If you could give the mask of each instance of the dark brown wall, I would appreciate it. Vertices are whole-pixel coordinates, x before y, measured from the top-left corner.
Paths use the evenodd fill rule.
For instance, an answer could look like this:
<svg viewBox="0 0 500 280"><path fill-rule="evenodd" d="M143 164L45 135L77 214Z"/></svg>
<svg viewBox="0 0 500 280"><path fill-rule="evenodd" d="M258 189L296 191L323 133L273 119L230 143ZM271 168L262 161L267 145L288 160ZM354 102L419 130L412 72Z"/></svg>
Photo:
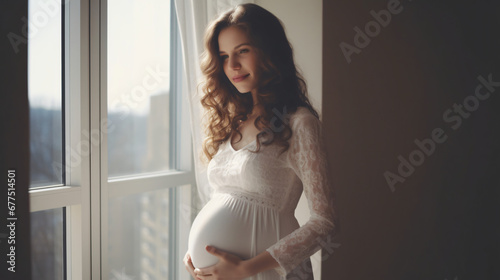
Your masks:
<svg viewBox="0 0 500 280"><path fill-rule="evenodd" d="M0 69L0 148L0 260L0 280L31 280L30 241L30 220L28 186L30 181L29 140L29 111L27 81L27 44L21 43L14 48L7 35L14 33L22 37L23 23L22 18L27 16L27 1L8 0L0 2L0 54L1 58ZM15 196L13 196L11 188L7 183L8 173L10 169L15 169ZM8 196L15 199L9 201L15 203L14 215L8 215ZM10 261L13 254L15 254L15 273L7 269L13 266L6 261ZM18 218L14 221L7 219L8 217ZM16 223L14 227L6 227L12 223ZM11 250L11 246L15 246L15 250Z"/></svg>
<svg viewBox="0 0 500 280"><path fill-rule="evenodd" d="M463 122L458 126L459 113L451 112L446 118L442 115L455 104L463 104L465 98L473 105L475 89L480 84L478 76L500 82L500 30L498 1L400 1L400 13L392 14L391 21L357 54L352 54L350 64L340 49L341 41L354 46L355 27L365 30L365 25L374 19L370 12L385 9L392 1L324 0L323 83L323 116L342 232L333 239L342 245L331 254L323 250L322 279L356 280L425 279L500 279L500 122L500 85L491 88L490 96L479 100L477 108L469 107L472 111L460 118ZM435 128L442 129L445 137L414 171L391 189L384 176L386 170L398 175L399 155L408 160L410 154L419 148L413 141L431 137ZM479 93L485 95L490 91L483 87Z"/></svg>

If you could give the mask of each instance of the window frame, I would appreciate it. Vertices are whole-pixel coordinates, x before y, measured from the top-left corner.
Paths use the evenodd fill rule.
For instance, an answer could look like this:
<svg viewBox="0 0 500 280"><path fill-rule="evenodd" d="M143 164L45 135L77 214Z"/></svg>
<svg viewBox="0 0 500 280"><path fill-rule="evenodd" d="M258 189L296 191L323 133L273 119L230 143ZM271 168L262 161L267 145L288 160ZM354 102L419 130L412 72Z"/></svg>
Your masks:
<svg viewBox="0 0 500 280"><path fill-rule="evenodd" d="M63 2L63 41L64 47L63 56L63 104L64 149L71 152L64 153L65 181L63 185L47 186L30 190L30 212L66 207L66 279L108 279L108 203L111 198L168 188L173 202L170 206L170 234L175 236L170 240L174 251L169 258L169 279L185 279L189 277L178 254L187 251L187 239L186 234L194 213L188 213L189 221L180 222L183 209L191 209L191 194L196 186L190 127L188 102L181 90L183 82L176 74L182 71L181 49L176 17L171 17L171 52L171 87L176 93L170 103L170 109L176 111L176 118L170 118L172 144L170 149L176 170L108 179L107 165L108 161L106 128L107 110L107 0L73 0ZM75 154L80 157L77 163L72 162L72 151L79 151L87 146L90 155ZM93 143L89 138L90 132L98 133L100 141ZM191 185L191 189L179 191L178 186ZM171 1L172 14L175 15L174 1Z"/></svg>

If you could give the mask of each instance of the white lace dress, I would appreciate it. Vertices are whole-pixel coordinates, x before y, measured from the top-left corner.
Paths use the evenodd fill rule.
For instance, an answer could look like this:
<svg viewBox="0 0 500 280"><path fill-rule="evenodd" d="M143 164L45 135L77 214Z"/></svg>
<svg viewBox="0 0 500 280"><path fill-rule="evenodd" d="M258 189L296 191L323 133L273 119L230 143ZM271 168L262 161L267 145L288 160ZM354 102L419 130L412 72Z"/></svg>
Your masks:
<svg viewBox="0 0 500 280"><path fill-rule="evenodd" d="M287 279L313 279L309 258L314 253L319 250L323 240L335 232L334 216L335 217L333 192L327 174L328 168L322 131L321 122L304 107L299 107L296 112L288 116L290 125L293 132L288 151L279 156L282 147L274 143L268 146L261 145L259 153L249 152L256 149L255 140L239 150L234 150L229 140L222 144L217 153L210 162L207 169L209 182L215 191L210 200L202 209L193 223L189 238L189 252L195 267L203 268L215 264L218 259L205 251L205 245L211 245L246 259L253 257L266 250L276 259L280 266L275 269L262 272L248 279L256 280ZM306 194L311 215L310 219L301 228L293 215L302 191Z"/></svg>

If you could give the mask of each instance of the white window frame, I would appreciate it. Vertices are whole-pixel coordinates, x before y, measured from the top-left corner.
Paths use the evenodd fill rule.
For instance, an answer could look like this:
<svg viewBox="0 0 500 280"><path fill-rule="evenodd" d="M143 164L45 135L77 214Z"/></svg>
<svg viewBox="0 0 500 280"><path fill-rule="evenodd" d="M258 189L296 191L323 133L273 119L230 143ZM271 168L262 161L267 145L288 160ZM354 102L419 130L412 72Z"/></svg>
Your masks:
<svg viewBox="0 0 500 280"><path fill-rule="evenodd" d="M172 229L170 233L176 235L173 258L169 264L176 267L169 270L169 279L186 279L190 277L183 265L181 256L187 249L187 233L194 214L191 210L191 193L196 187L190 127L188 102L184 95L172 105L179 109L180 113L174 126L183 128L177 136L177 149L173 152L183 156L176 159L177 170L153 174L145 174L108 180L107 159L107 136L103 121L107 119L107 0L65 0L64 17L64 58L65 68L64 109L65 151L75 151L80 160L73 162L75 153L65 152L65 163L66 181L64 185L43 187L30 190L30 212L66 207L66 255L67 279L77 280L108 279L108 251L108 202L110 198L164 189L170 189L171 198L175 198L171 210L175 212L175 221L171 221ZM189 220L179 223L179 208L187 209ZM89 140L91 133L98 133L101 140L97 143ZM178 187L184 185L191 185L190 190L177 191ZM90 151L86 157L85 151L78 152L90 147ZM175 89L181 89L179 84Z"/></svg>

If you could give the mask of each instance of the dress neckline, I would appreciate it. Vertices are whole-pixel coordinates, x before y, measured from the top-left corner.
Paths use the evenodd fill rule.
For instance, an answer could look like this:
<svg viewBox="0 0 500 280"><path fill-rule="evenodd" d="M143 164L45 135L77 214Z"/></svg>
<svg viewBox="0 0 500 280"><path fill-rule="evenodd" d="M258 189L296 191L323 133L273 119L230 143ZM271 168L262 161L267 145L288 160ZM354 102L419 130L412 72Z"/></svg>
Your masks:
<svg viewBox="0 0 500 280"><path fill-rule="evenodd" d="M241 148L237 150L234 149L231 142L232 142L230 138L228 141L228 144L230 148L233 152L238 152L244 149L252 144L256 142L256 140L255 139L250 142Z"/></svg>
<svg viewBox="0 0 500 280"><path fill-rule="evenodd" d="M229 148L234 152L238 152L244 149L254 143L255 143L255 139L251 140L253 141L249 143L237 150L233 148L233 144L231 143L232 141L232 137L227 140L228 142Z"/></svg>

